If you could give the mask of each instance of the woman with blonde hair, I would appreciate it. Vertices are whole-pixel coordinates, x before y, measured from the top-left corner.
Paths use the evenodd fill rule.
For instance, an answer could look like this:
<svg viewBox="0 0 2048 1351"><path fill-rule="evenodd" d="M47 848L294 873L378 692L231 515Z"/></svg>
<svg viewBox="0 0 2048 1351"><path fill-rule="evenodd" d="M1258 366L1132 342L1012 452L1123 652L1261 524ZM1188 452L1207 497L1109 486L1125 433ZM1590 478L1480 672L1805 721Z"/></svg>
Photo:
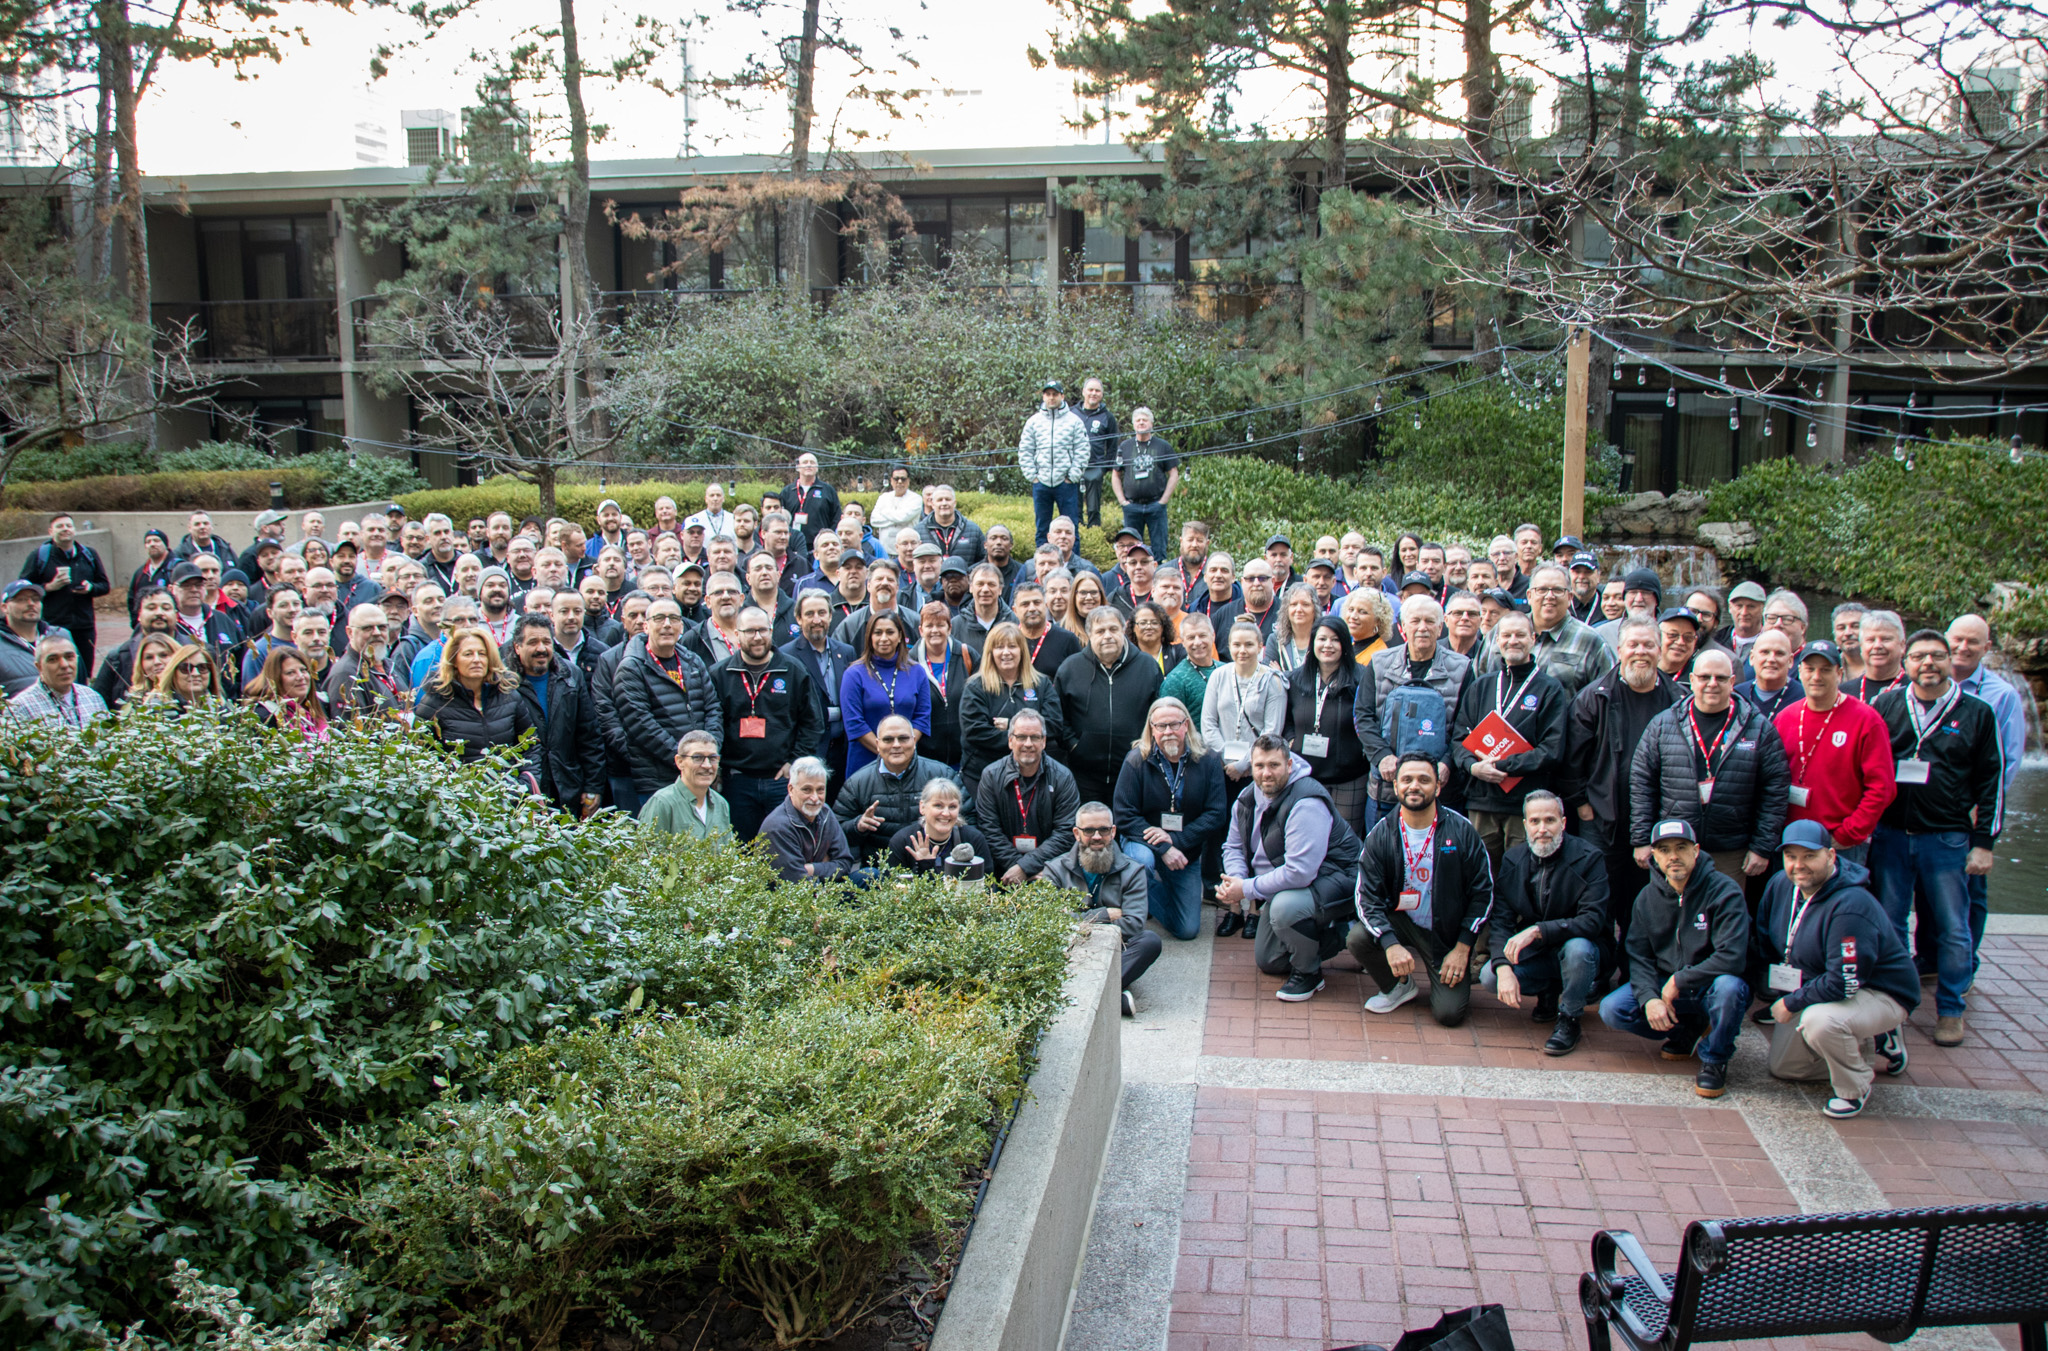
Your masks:
<svg viewBox="0 0 2048 1351"><path fill-rule="evenodd" d="M110 704L115 708L125 707L131 701L142 702L156 689L167 666L179 649L177 641L168 634L151 632L139 635L132 654L133 659L126 686Z"/></svg>
<svg viewBox="0 0 2048 1351"><path fill-rule="evenodd" d="M526 701L517 696L518 677L503 661L496 643L483 628L459 630L449 638L415 708L416 721L426 726L438 739L456 749L463 763L477 762L489 748L515 746L528 731L539 732ZM537 783L537 739L525 755Z"/></svg>
<svg viewBox="0 0 2048 1351"><path fill-rule="evenodd" d="M1044 720L1048 744L1056 744L1063 731L1063 709L1052 679L1033 667L1028 641L1018 623L1006 620L992 627L984 643L980 670L965 686L959 707L962 748L962 777L968 804L975 800L982 770L1009 753L1007 735L1011 717L1026 708L1038 712Z"/></svg>
<svg viewBox="0 0 2048 1351"><path fill-rule="evenodd" d="M165 665L148 702L174 704L182 711L196 706L221 703L223 690L218 663L209 648L188 643L177 648Z"/></svg>
<svg viewBox="0 0 2048 1351"><path fill-rule="evenodd" d="M1365 665L1374 656L1388 648L1394 636L1393 602L1385 593L1377 590L1361 589L1350 592L1339 609L1351 639L1356 664Z"/></svg>

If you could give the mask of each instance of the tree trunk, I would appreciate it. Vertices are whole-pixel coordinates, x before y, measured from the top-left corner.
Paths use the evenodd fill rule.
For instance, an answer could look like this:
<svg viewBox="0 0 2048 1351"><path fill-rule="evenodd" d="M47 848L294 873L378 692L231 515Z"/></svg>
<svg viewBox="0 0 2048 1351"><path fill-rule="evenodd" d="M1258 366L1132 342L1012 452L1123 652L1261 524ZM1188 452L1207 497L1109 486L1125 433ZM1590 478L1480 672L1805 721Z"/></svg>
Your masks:
<svg viewBox="0 0 2048 1351"><path fill-rule="evenodd" d="M553 465L544 463L535 467L533 471L535 483L539 493L539 512L545 518L551 518L557 514L556 499L556 470Z"/></svg>
<svg viewBox="0 0 2048 1351"><path fill-rule="evenodd" d="M1310 230L1319 234L1319 207L1322 194L1344 188L1348 180L1348 131L1352 88L1349 67L1352 29L1348 10L1340 4L1327 10L1325 39L1322 52L1324 108L1322 133L1324 157L1319 182L1310 194ZM1319 306L1302 270L1302 380L1304 397L1313 393L1318 382ZM1326 447L1319 426L1324 411L1313 403L1302 404L1302 433L1297 461L1305 469L1312 454L1321 462Z"/></svg>
<svg viewBox="0 0 2048 1351"><path fill-rule="evenodd" d="M91 281L97 286L111 282L114 226L114 148L113 125L114 92L102 49L93 148L93 161L87 267Z"/></svg>
<svg viewBox="0 0 2048 1351"><path fill-rule="evenodd" d="M1625 56L1622 69L1617 132L1617 189L1623 181L1639 148L1641 123L1646 108L1642 89L1649 21L1647 0L1627 0L1623 7ZM1610 404L1616 371L1614 348L1596 340L1590 353L1588 388L1589 459L1595 448L1612 444ZM1612 261L1617 267L1627 262L1626 248L1618 241L1611 241ZM1596 322L1591 329L1596 334L1601 330Z"/></svg>
<svg viewBox="0 0 2048 1351"><path fill-rule="evenodd" d="M560 0L563 90L570 116L571 166L562 239L568 263L563 307L564 333L572 349L567 374L572 399L581 395L583 402L572 410L570 420L570 459L580 458L594 439L596 415L590 404L603 375L591 347L596 315L596 292L589 262L587 234L590 211L590 129L582 90L583 68L581 62L575 0Z"/></svg>
<svg viewBox="0 0 2048 1351"><path fill-rule="evenodd" d="M1462 28L1465 66L1461 81L1466 107L1464 137L1471 160L1471 194L1476 210L1490 216L1498 211L1499 187L1494 167L1497 155L1495 130L1498 101L1498 73L1491 41L1494 18L1491 0L1466 0ZM1492 290L1474 296L1473 340L1475 365L1490 375L1500 369L1500 320L1502 316L1501 292Z"/></svg>
<svg viewBox="0 0 2048 1351"><path fill-rule="evenodd" d="M792 105L791 172L794 186L799 187L808 173L810 141L814 110L814 79L821 0L806 0L798 49ZM808 296L809 244L813 207L806 194L794 190L784 209L785 286L793 299Z"/></svg>
<svg viewBox="0 0 2048 1351"><path fill-rule="evenodd" d="M117 212L127 253L127 290L130 320L142 325L150 324L150 273L147 246L147 229L137 131L139 92L135 85L134 49L127 0L100 0L99 42L101 59L113 85L115 155L118 167Z"/></svg>

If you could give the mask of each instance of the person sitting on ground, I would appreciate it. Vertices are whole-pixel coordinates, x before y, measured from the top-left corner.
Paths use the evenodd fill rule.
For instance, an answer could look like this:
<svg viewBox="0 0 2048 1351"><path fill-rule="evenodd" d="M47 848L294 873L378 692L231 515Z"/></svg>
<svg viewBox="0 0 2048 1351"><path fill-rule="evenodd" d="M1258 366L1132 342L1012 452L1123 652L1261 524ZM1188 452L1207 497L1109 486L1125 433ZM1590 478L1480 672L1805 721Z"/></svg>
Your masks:
<svg viewBox="0 0 2048 1351"><path fill-rule="evenodd" d="M679 779L651 795L639 811L638 820L644 826L693 838L731 838L733 833L728 802L713 788L718 776L721 758L719 740L700 728L681 735L675 752Z"/></svg>
<svg viewBox="0 0 2048 1351"><path fill-rule="evenodd" d="M1123 849L1149 876L1148 909L1175 938L1189 941L1199 934L1202 891L1200 860L1225 826L1228 801L1220 758L1202 743L1188 708L1177 699L1162 696L1149 710L1145 729L1125 759L1117 780L1114 805Z"/></svg>
<svg viewBox="0 0 2048 1351"><path fill-rule="evenodd" d="M1427 752L1408 751L1397 759L1392 777L1398 809L1379 820L1365 840L1357 884L1357 912L1362 924L1352 930L1347 946L1380 990L1364 1002L1367 1012L1387 1015L1417 996L1414 975L1419 960L1431 971L1430 1013L1442 1027L1461 1025L1469 1010L1472 959L1493 906L1493 877L1481 836L1469 820L1439 803L1441 788L1439 761Z"/></svg>
<svg viewBox="0 0 2048 1351"><path fill-rule="evenodd" d="M1636 896L1626 939L1627 981L1601 1001L1600 1017L1610 1028L1664 1041L1662 1053L1666 1060L1699 1059L1695 1092L1711 1099L1725 1094L1728 1064L1750 999L1745 978L1751 921L1739 882L1720 872L1700 847L1695 827L1686 820L1668 819L1654 823L1651 834L1652 881Z"/></svg>
<svg viewBox="0 0 2048 1351"><path fill-rule="evenodd" d="M1082 805L1075 815L1075 843L1072 849L1049 862L1042 873L1043 880L1086 897L1085 922L1116 924L1123 941L1121 1000L1124 1016L1135 1016L1136 1006L1130 987L1162 954L1162 939L1147 928L1149 881L1143 868L1117 847L1115 819L1110 807L1097 801Z"/></svg>
<svg viewBox="0 0 2048 1351"><path fill-rule="evenodd" d="M1763 969L1772 1000L1767 1010L1772 1023L1769 1068L1774 1077L1796 1081L1828 1080L1833 1091L1822 1112L1833 1118L1853 1117L1864 1109L1875 1077L1871 1053L1893 1077L1908 1067L1901 1027L1921 999L1913 956L1868 885L1869 871L1839 856L1826 829L1815 821L1795 821L1783 828L1783 872L1771 878L1759 907L1752 938L1752 969Z"/></svg>
<svg viewBox="0 0 2048 1351"><path fill-rule="evenodd" d="M1523 841L1507 849L1497 883L1490 949L1496 956L1481 972L1481 986L1494 990L1503 1004L1516 1009L1523 994L1535 995L1534 1022L1555 1024L1542 1050L1549 1056L1567 1055L1580 1044L1583 1009L1603 964L1603 946L1608 932L1609 892L1605 855L1600 848L1567 833L1563 799L1545 789L1523 798Z"/></svg>
<svg viewBox="0 0 2048 1351"><path fill-rule="evenodd" d="M1320 966L1343 945L1351 890L1360 855L1359 842L1338 813L1327 789L1313 778L1310 766L1277 735L1261 734L1251 745L1251 786L1233 802L1223 853L1223 874L1216 887L1218 903L1245 910L1261 923L1247 922L1246 932L1255 934L1254 959L1264 973L1287 976L1276 997L1287 1002L1307 1001L1325 986Z"/></svg>
<svg viewBox="0 0 2048 1351"><path fill-rule="evenodd" d="M962 819L963 795L959 784L949 778L934 778L926 783L918 798L918 819L898 830L890 841L889 862L895 866L914 872L941 872L961 844L969 846L971 858L980 860L985 871L991 856L985 836L976 827Z"/></svg>
<svg viewBox="0 0 2048 1351"><path fill-rule="evenodd" d="M864 886L870 875L858 866L836 816L827 808L826 797L831 771L815 756L805 756L793 762L789 770L787 797L764 820L761 837L768 841L774 867L782 881L826 880L842 876Z"/></svg>
<svg viewBox="0 0 2048 1351"><path fill-rule="evenodd" d="M918 732L907 717L897 714L885 717L875 730L881 757L848 775L834 803L834 811L857 858L865 862L887 852L896 834L918 820L922 790L933 780L955 778L950 767L917 754Z"/></svg>

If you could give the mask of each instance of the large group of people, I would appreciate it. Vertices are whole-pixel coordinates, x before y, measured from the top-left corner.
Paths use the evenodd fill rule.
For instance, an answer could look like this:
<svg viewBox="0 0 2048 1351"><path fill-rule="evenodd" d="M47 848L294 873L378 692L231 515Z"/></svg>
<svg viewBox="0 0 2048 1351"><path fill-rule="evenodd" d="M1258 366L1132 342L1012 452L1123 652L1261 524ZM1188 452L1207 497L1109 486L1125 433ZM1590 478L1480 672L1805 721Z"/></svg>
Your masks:
<svg viewBox="0 0 2048 1351"><path fill-rule="evenodd" d="M1143 408L1123 437L1092 380L1077 411L1051 381L1018 449L1038 510L1029 552L1006 526L968 520L953 489L896 466L870 508L823 481L808 453L783 491L747 504L710 485L697 512L661 497L644 525L605 500L591 534L565 518L409 519L399 506L342 524L264 512L240 554L196 511L179 542L153 531L127 593L134 634L94 667L93 601L112 587L65 514L5 590L0 666L10 716L80 726L139 702L192 710L248 703L265 722L316 740L364 718L410 721L577 817L616 809L656 830L763 843L782 879L867 878L885 864L1008 885L1044 878L1124 935L1124 997L1170 939L1194 939L1211 904L1218 938L1243 937L1285 1002L1315 998L1328 961L1348 949L1374 989L1365 1009L1389 1016L1426 990L1429 1016L1449 1026L1467 1017L1475 986L1547 1026L1546 1054L1575 1050L1589 1003L1609 1027L1659 1039L1666 1058L1696 1060L1698 1092L1718 1096L1745 1019L1770 1028L1772 1072L1831 1082L1830 1115L1861 1111L1876 1073L1904 1069L1903 1022L1933 982L1938 1046L1962 1043L2005 794L2024 750L2023 694L1984 663L1991 632L1981 616L1911 631L1896 613L1844 604L1817 633L1799 596L1750 584L1673 590L1647 568L1610 576L1582 541L1523 524L1479 552L1406 534L1384 547L1355 533L1317 538L1303 557L1283 533L1244 559L1216 549L1203 521L1168 522L1181 470ZM1107 569L1078 552L1080 519L1101 481L1126 508Z"/></svg>

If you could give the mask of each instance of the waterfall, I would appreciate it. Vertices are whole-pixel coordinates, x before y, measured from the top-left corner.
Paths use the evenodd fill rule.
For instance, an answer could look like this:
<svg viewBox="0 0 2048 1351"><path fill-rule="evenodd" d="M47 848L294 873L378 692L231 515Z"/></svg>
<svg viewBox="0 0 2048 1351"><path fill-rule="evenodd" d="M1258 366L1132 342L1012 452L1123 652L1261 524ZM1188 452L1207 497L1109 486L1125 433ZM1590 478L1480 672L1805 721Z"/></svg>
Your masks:
<svg viewBox="0 0 2048 1351"><path fill-rule="evenodd" d="M2017 668L2007 654L1994 648L1985 656L1985 664L2009 683L2019 692L2026 727L2025 750L2025 763L2031 766L2048 765L2048 747L2044 747L2042 721L2038 701L2031 681L2025 672Z"/></svg>
<svg viewBox="0 0 2048 1351"><path fill-rule="evenodd" d="M1717 555L1711 549L1696 545L1660 544L1629 544L1616 546L1596 546L1602 558L1603 577L1615 578L1634 568L1648 568L1655 571L1662 580L1666 597L1672 597L1684 589L1702 586L1723 587L1723 578Z"/></svg>

